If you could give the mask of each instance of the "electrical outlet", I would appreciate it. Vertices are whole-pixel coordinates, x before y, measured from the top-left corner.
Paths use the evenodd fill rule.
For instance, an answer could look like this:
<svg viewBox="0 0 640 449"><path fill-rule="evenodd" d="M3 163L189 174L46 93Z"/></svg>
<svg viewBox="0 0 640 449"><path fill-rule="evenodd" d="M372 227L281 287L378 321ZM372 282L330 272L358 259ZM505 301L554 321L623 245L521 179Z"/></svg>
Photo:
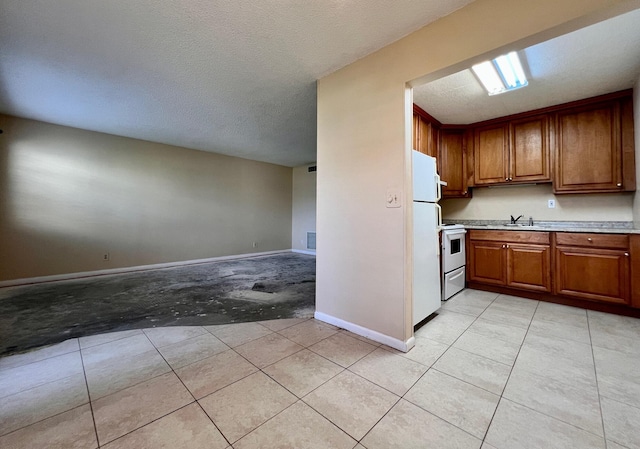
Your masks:
<svg viewBox="0 0 640 449"><path fill-rule="evenodd" d="M554 208L556 207L556 203L555 199L549 199L548 202L548 208Z"/></svg>
<svg viewBox="0 0 640 449"><path fill-rule="evenodd" d="M110 254L109 252L105 252L103 255L103 261L109 261L110 259Z"/></svg>

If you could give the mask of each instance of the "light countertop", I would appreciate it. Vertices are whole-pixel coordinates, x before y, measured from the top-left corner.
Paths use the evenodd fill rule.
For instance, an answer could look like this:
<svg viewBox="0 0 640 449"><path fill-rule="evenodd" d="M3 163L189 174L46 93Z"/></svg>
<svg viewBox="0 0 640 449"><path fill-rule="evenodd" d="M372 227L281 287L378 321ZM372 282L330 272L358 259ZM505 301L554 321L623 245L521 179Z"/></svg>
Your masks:
<svg viewBox="0 0 640 449"><path fill-rule="evenodd" d="M508 221L486 220L445 220L445 223L453 223L465 225L465 229L488 230L532 231L547 232L570 232L593 233L622 234L640 234L640 229L634 228L632 222L585 222L555 221L544 221L534 222L534 226L528 226L526 220L523 224L509 225Z"/></svg>

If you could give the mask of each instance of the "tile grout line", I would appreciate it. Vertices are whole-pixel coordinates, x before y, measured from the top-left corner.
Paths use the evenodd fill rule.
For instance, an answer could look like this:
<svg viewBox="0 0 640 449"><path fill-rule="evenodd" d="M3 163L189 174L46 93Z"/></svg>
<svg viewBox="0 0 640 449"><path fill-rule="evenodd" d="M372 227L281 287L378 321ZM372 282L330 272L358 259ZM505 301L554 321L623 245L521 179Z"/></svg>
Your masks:
<svg viewBox="0 0 640 449"><path fill-rule="evenodd" d="M143 332L143 328L138 329L130 329L122 331L112 332L105 332L97 334L78 337L74 338L78 338L79 350L85 350L101 346L128 338L138 335L142 334L147 335ZM80 343L80 338L86 338L91 337L99 335L105 335L120 332L129 332L137 330L141 331L138 334L134 333L134 334L117 338L116 339L93 345L84 347Z"/></svg>
<svg viewBox="0 0 640 449"><path fill-rule="evenodd" d="M602 427L603 434L603 438L605 443L605 447L609 447L608 446L606 435L606 430L604 420L604 414L602 406L602 397L600 393L600 388L596 364L593 342L591 331L590 319L588 311L586 311L587 321L587 326L589 334L591 354L593 362L594 368L594 374L595 378L596 390L598 397L598 404L599 408Z"/></svg>
<svg viewBox="0 0 640 449"><path fill-rule="evenodd" d="M9 435L17 432L27 428L31 426L36 425L43 422L47 420L61 415L77 409L90 404L87 402L74 407L64 411L56 413L27 425L17 428L8 432L4 434L0 435L0 439Z"/></svg>
<svg viewBox="0 0 640 449"><path fill-rule="evenodd" d="M153 421L152 422L156 421L170 415L170 414L174 413L179 410L188 406L195 403L214 426L230 447L231 444L226 437L207 413L191 391L185 384L184 382L176 372L172 365L168 362L164 356L151 340L147 334L146 336L158 353L169 367L174 375L179 381L192 398L193 402L185 405L171 412L166 414L159 418ZM134 431L144 427L152 423L150 422L134 430ZM212 334L216 338L220 341L221 340ZM204 330L206 331L208 330L203 328ZM232 350L231 348L228 350ZM200 334L203 335L205 334ZM185 339L188 340L190 339ZM227 351L222 351L225 352ZM205 359L200 359L203 360ZM198 362L193 362L196 363Z"/></svg>
<svg viewBox="0 0 640 449"><path fill-rule="evenodd" d="M604 434L604 424L603 427L603 435L598 434L577 425L577 424L566 421L560 418L541 411L533 408L530 406L509 398L504 398L505 400L513 403L539 414L572 427L579 430L590 434L598 438L602 438L606 441ZM567 341L573 343L583 345L587 345L588 344L560 337L553 337L563 341ZM557 382L562 384L566 382L559 380L554 380ZM527 369L522 369L527 372L537 374ZM598 389L597 380L596 376L596 389ZM594 371L595 369L595 360L594 362ZM572 305L567 307L573 307ZM531 334L535 336L537 334ZM601 417L603 416L601 412ZM598 395L600 397L599 392ZM506 390L506 383L505 388ZM524 340L523 343L524 346ZM515 368L515 362L514 365Z"/></svg>
<svg viewBox="0 0 640 449"><path fill-rule="evenodd" d="M119 390L113 392L109 394L96 399L97 400L104 398L121 391L136 386L172 372L178 379L192 397L194 401L179 408L163 415L155 419L122 435L121 435L116 438L105 443L108 444L140 429L179 410L192 404L196 402L201 409L227 442L231 445L228 440L213 421L202 407L199 402L191 392L186 386L182 380L177 374L175 370L171 364L167 361L158 348L144 331L142 328L140 334L135 335L145 335L146 339L150 342L154 349L166 363L170 370L170 371L165 372L144 380L128 386ZM303 400L294 393L289 390L275 379L270 376L260 368L247 359L241 354L240 354L233 348L229 347L226 343L222 342L224 344L228 347L224 352L231 350L232 351L244 359L250 364L254 366L258 371L255 372L242 377L242 378L235 381L228 385L208 394L199 399L202 399L210 395L242 380L257 372L261 372L265 375L271 379L283 388L291 393L297 399L296 402L300 401L307 405ZM335 377L347 369L338 364L320 355L309 349L310 348L299 344L283 335L280 334L267 328L271 333L266 335L276 334L292 342L301 346L301 349L274 362L264 367L266 368L279 362L306 349L315 354L323 358L341 368L342 370L334 376L333 376L322 384L319 386L321 386L328 382ZM96 434L96 442L98 443L98 447L102 446L98 438L97 431L97 426L95 422L95 417L93 411L93 401L90 394L84 361L82 357L82 348L77 350L80 354L81 358L81 362L83 369L83 376L85 380L85 385L87 389L88 403L90 406L92 414L92 418L94 425L94 431ZM45 420L58 415L68 412L70 410L66 410L66 411L53 415L33 423L10 432L11 433ZM107 342L85 348L83 349L88 349L115 342L130 337L124 337ZM341 328L337 327L336 332L314 343L315 344L327 339L335 335L339 332ZM191 364L197 363L202 360L213 357L221 353L219 353L194 362ZM199 336L194 336L180 341L186 341ZM255 339L243 344L249 343L263 337L259 337ZM210 334L214 337L221 341L216 335ZM73 351L60 355L64 355L77 351ZM68 376L62 379L64 379L78 374L73 374L75 375ZM86 404L82 404L81 406L75 407L72 410ZM342 431L345 432L340 427L336 426ZM378 347L374 347L373 352ZM203 329L206 331L210 333L207 329ZM334 426L336 425L329 420ZM150 350L144 352L152 352ZM320 387L318 386L312 391ZM195 326L198 327L205 327L203 326ZM56 381L46 382L49 383ZM230 324L236 324L235 322ZM55 381L63 380L59 379ZM283 410L277 414L280 414ZM250 433L256 429L253 429ZM366 355L362 357L363 359ZM294 325L289 327L296 326ZM185 366L192 365L190 364Z"/></svg>
<svg viewBox="0 0 640 449"><path fill-rule="evenodd" d="M80 357L83 370L83 373L87 395L88 403L90 408L92 419L95 437L96 437L96 444L99 449L101 445L97 430L97 426L94 412L93 407L93 403L90 392L88 382L84 360L82 353L82 349L80 349L79 352Z"/></svg>
<svg viewBox="0 0 640 449"><path fill-rule="evenodd" d="M505 400L513 403L539 414L549 418L565 424L581 431L585 432L598 438L602 438L606 444L606 439L604 436L604 428L603 431L603 435L596 434L589 430L587 430L573 423L568 422L557 417L553 416L541 411L535 409L530 406L510 399L503 396L504 390L505 390L514 368L515 368L515 361L502 393L500 395L500 400L504 399ZM529 326L526 333L522 343L520 349L524 346L524 341L526 340L526 336L529 335ZM538 306L536 306L536 312L540 302L538 300ZM580 342L573 342L576 343L585 344ZM532 317L532 322L535 315L535 311L534 313L534 317ZM563 338L561 340L569 340ZM517 355L519 356L520 350ZM595 367L595 361L594 363L594 369ZM597 378L596 380L596 386L597 384ZM491 421L493 421L493 416ZM491 422L489 426L490 428ZM495 418L495 411L494 416Z"/></svg>
<svg viewBox="0 0 640 449"><path fill-rule="evenodd" d="M456 428L473 437L480 440L483 444L486 433L491 423L491 420L485 432L485 436L483 438L479 438L466 430L429 411L410 401L405 398L409 391L432 369L437 372L447 375L467 384L488 392L494 394L496 394L476 385L475 385L451 375L440 371L436 368L434 366L453 346L460 338L463 334L467 332L475 322L479 320L481 315L491 306L500 295L497 295L483 310L479 315L475 316L475 318L460 334L451 344L449 344L447 349L439 356L436 359L431 365L407 391L401 396L401 400L402 399L439 419L440 419ZM488 360L493 360L479 355L475 353L474 355L485 358ZM472 354L474 354L467 351L463 351ZM499 396L501 397L501 393ZM497 404L496 409L497 411ZM495 415L495 409L494 412Z"/></svg>
<svg viewBox="0 0 640 449"><path fill-rule="evenodd" d="M366 437L394 408L395 407L404 399L400 396L395 402L371 427L363 436L363 437L358 440L357 439L358 444L362 444L362 442Z"/></svg>
<svg viewBox="0 0 640 449"><path fill-rule="evenodd" d="M236 443L246 436L255 431L297 403L300 402L313 410L346 435L356 441L356 446L358 445L359 441L351 436L351 435L340 427L330 419L308 404L303 398L307 396L339 375L348 370L348 369L317 353L311 350L310 347L337 334L342 328L337 327L337 331L333 334L326 337L318 341L307 347L304 346L275 331L272 332L302 347L303 348L287 356L261 368L254 364L243 356L244 355L237 353L232 347L231 349L246 360L251 364L258 369L258 373L259 371L295 397L296 401L262 423L241 437L232 444ZM316 387L302 397L293 392L263 370L285 359L301 352L305 349L314 354L332 363L341 368L342 370ZM372 351L361 358L358 361L365 357L377 349L375 346ZM380 386L364 378L363 379L375 385ZM228 385L216 391L219 391L229 386ZM233 383L231 384L238 382L239 380Z"/></svg>
<svg viewBox="0 0 640 449"><path fill-rule="evenodd" d="M25 367L35 363L42 362L57 357L69 354L80 350L79 344L77 349L72 350L65 352L29 362L23 364L19 364L14 366L0 367L0 373L7 370L20 368ZM16 356L28 354L31 352L36 352L46 348L51 347L64 343L69 340L78 339L78 337L74 337L51 345L33 348L21 353L11 354L4 356L0 356L0 360L4 358L8 358Z"/></svg>
<svg viewBox="0 0 640 449"><path fill-rule="evenodd" d="M174 410L154 419L111 440L104 444L109 444L151 424L184 408L198 402L188 388L184 384L180 378L150 339L143 333L153 346L156 351L169 367L171 371L154 376L150 378L104 396L95 400L98 400L120 392L124 390L152 380L172 372L182 384L190 395L193 397L194 401L188 403ZM89 398L93 417L93 407L91 398L89 394ZM97 427L94 420L94 427L96 431L96 438L97 436ZM104 446L98 441L98 448ZM209 420L210 419L208 415L203 411ZM216 428L218 427L213 423ZM225 436L220 432L223 437Z"/></svg>
<svg viewBox="0 0 640 449"><path fill-rule="evenodd" d="M410 386L404 394L399 395L391 391L385 387L378 384L364 377L359 374L352 371L349 368L357 363L356 361L344 370L359 377L366 381L371 383L398 397L398 399L376 422L365 434L360 440L357 440L358 444L362 444L361 441L384 419L399 402L403 400L415 406L437 418L442 420L465 433L479 440L479 438L471 434L465 430L457 426L438 416L406 399L405 398L406 394L432 369L439 371L431 367L446 353L448 349L452 347L453 344L457 339L454 342L448 345L448 347L441 355L437 357L435 361L429 366L414 360L403 357L405 360L416 363L423 366L427 367L427 369L424 373L420 375L416 381ZM462 333L466 332L471 325L480 317L476 315L476 317ZM358 362L376 350L372 351L358 360ZM497 297L487 305L483 311L487 309L489 306ZM402 357L402 355L397 355L390 351L388 351L390 354L395 355ZM382 348L383 350L382 345L375 349ZM438 343L445 344L438 341L434 340ZM324 417L328 420L329 418Z"/></svg>
<svg viewBox="0 0 640 449"><path fill-rule="evenodd" d="M3 437L17 431L25 428L39 423L46 420L70 411L80 407L89 403L90 401L90 397L88 393L88 386L87 389L88 402L79 405L71 408L51 415L15 429L3 434L0 434L0 437ZM77 373L54 380L46 382L30 388L5 396L0 399L10 398L10 397L30 391L53 383L62 381L78 375L82 374L85 379L85 386L86 384L86 376L84 373L84 365L83 368L83 373ZM63 355L67 355L70 353L62 354Z"/></svg>
<svg viewBox="0 0 640 449"><path fill-rule="evenodd" d="M259 426L249 432L241 437L236 442L243 438L250 433L256 430L264 424L277 416L289 408L297 402L301 402L308 406L323 417L330 422L336 427L348 435L355 440L353 437L343 430L332 421L321 413L316 410L310 405L305 402L303 398L307 396L312 392L316 390L324 385L345 371L348 371L353 374L375 385L388 391L386 388L382 387L376 383L357 374L348 369L372 353L377 349L380 348L384 349L384 347L380 345L376 347L374 346L373 350L358 359L347 367L343 367L342 365L336 363L311 349L312 346L336 335L343 329L339 328L336 332L316 342L312 345L308 346L300 345L303 348L285 357L268 365L263 368L259 368L250 361L240 354L234 350L235 348L228 347L228 349L221 352L225 352L228 350L232 350L241 357L257 369L257 371L246 376L220 389L215 391L220 391L220 390L238 382L241 380L258 372L261 372L267 376L283 388L288 391L289 391L286 387L270 376L264 372L264 369L298 353L305 349L309 350L310 352L319 356L335 364L341 368L340 372L313 389L302 397L298 397L295 393L291 392L297 399L294 403L286 407L271 418L270 418ZM440 356L438 356L432 364L428 366L414 360L405 358L406 359L427 367L427 371L421 375L403 395L399 397L399 398L381 418L374 424L360 441L374 429L375 427L400 401L402 399L412 404L418 406L405 398L406 395L416 384L418 382L426 375L426 373L432 369L438 372L438 370L432 367L437 361L441 359L446 352L455 344L462 335L469 331L469 329L473 324L479 320L482 314L499 296L497 296L483 311L480 315L476 316L472 323L461 333L459 337L454 340ZM499 395L499 401L503 399L506 401L514 402L528 409L545 416L552 418L576 428L590 433L590 432L580 428L574 424L568 423L564 421L531 408L518 402L509 400L509 399L502 397L505 390L509 380L515 367L515 359L512 365L511 364L511 369L501 393ZM204 410L200 404L198 399L195 399L195 397L182 381L182 380L177 374L174 368L169 364L156 346L151 342L154 348L159 354L168 366L171 372L173 372L190 394L203 412L206 414L209 419L214 425L216 427L227 443L231 444L227 438L222 433L217 427L213 421ZM99 445L100 443L97 434L97 427L95 423L95 417L93 412L93 408L91 396L89 394L89 389L87 376L83 358L82 357L82 349L79 349L80 354L81 358L81 362L83 367L83 372L85 380L85 384L87 389L87 393L89 397L89 404L91 409L93 422L94 422L94 430L96 433L96 440ZM587 318L587 322L589 329L589 333L591 349L593 364L594 362L594 371L596 375L596 385L598 389L598 393L601 412L601 421L603 418L601 400L602 397L599 392L599 387L597 375L597 369L595 365L594 347L593 342L591 336L590 323ZM519 346L518 353L516 356L516 361L527 337L530 333L532 323L541 302L537 302L534 313L528 325L523 339ZM133 430L109 442L110 443L129 434L156 421L192 404L194 403L191 402L173 411L153 420L148 423ZM494 418L497 410L497 405L495 409L484 436L483 441L486 436ZM276 334L288 340L294 342L285 336L276 331L271 331L273 330L267 328L271 333L266 335ZM125 388L129 388L131 387L163 375L169 372L160 374L144 381L138 383ZM39 421L40 422L44 420L67 412L65 411ZM24 426L19 429L14 430L17 431L25 427L27 427L37 423L33 423L26 426ZM470 433L462 429L461 429L453 424L449 423L455 427L467 433ZM96 345L83 349L90 349L101 345ZM197 363L202 360L205 360L210 357L206 357L198 361L191 363ZM105 344L111 343L122 339L118 339L110 342L102 343ZM470 385L474 384L458 379ZM440 416L433 414L440 419L442 419L446 422L449 422L439 417ZM149 341L150 337L143 332ZM257 339L251 340L248 343L263 337L258 337ZM592 434L602 438L602 436L596 434ZM219 340L220 339L213 334L210 334L215 337ZM209 356L214 357L220 353ZM502 323L490 320L490 321L502 324ZM482 356L475 354L480 357L487 358ZM211 392L208 396L216 392ZM396 396L399 396L392 392L390 392ZM83 406L83 404L73 409ZM186 341L190 339L181 340L181 341ZM463 349L460 351L468 352ZM497 363L501 363L503 362L494 361ZM281 329L281 331L287 329L287 328ZM603 432L604 430L604 421L603 423ZM70 354L66 353L64 354L59 354L61 355ZM431 413L427 409L426 412ZM473 437L478 438L474 434ZM30 364L25 364L23 367ZM40 361L38 361L31 363L36 363ZM447 376L449 374L443 373ZM482 388L480 387L476 386L476 388ZM604 438L606 443L606 436ZM75 352L74 350L69 353ZM56 355L51 357L57 357ZM204 395L202 399L206 397ZM233 324L238 324L236 323L230 323ZM288 328L295 326L293 325ZM297 324L302 324L301 322ZM210 332L205 329L205 331ZM200 335L205 335L204 333ZM194 336L190 338L195 338ZM486 358L489 360L494 360L490 359ZM71 377L70 375L66 377ZM50 382L55 382L54 380ZM493 394L497 394L492 392L491 392ZM616 401L622 403L624 402ZM293 343L300 344L295 342ZM185 366L192 365L190 364ZM110 394L117 393L115 392ZM102 397L109 396L107 395ZM14 433L13 432L8 433Z"/></svg>
<svg viewBox="0 0 640 449"><path fill-rule="evenodd" d="M508 400L507 398L504 398L504 391L505 391L514 369L516 364L522 348L524 345L527 336L529 332L529 329L534 318L540 303L538 300L537 303L528 325L526 331L519 348L517 353L506 380L501 392L499 396L499 399L495 409L494 410L486 430L482 439L483 444L485 442L490 428L492 424L498 409L500 403L503 399Z"/></svg>

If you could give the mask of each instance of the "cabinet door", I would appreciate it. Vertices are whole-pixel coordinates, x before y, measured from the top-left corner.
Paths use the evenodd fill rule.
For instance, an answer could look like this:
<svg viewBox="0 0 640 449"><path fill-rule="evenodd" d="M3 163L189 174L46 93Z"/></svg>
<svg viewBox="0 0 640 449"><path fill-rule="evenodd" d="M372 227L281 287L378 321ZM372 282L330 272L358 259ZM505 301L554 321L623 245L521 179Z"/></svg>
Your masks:
<svg viewBox="0 0 640 449"><path fill-rule="evenodd" d="M548 139L548 115L543 115L526 119L511 121L510 126L510 164L509 177L512 182L531 182L550 181L550 163Z"/></svg>
<svg viewBox="0 0 640 449"><path fill-rule="evenodd" d="M474 185L482 185L508 182L508 124L502 124L476 128L474 131Z"/></svg>
<svg viewBox="0 0 640 449"><path fill-rule="evenodd" d="M576 298L626 304L630 303L629 253L623 250L610 250L591 248L556 247L555 270L555 293Z"/></svg>
<svg viewBox="0 0 640 449"><path fill-rule="evenodd" d="M413 130L412 149L417 150L419 150L419 143L420 121L420 116L414 112L413 117Z"/></svg>
<svg viewBox="0 0 640 449"><path fill-rule="evenodd" d="M430 156L437 157L438 128L430 122L418 114L414 114L414 130L413 139L414 149Z"/></svg>
<svg viewBox="0 0 640 449"><path fill-rule="evenodd" d="M588 191L595 192L622 191L622 177L619 102L615 101L582 108L573 111L559 112L556 119L556 167L554 179L554 190L558 193L581 192Z"/></svg>
<svg viewBox="0 0 640 449"><path fill-rule="evenodd" d="M546 245L530 245L506 244L507 256L507 274L506 285L510 287L543 292L551 292L550 246Z"/></svg>
<svg viewBox="0 0 640 449"><path fill-rule="evenodd" d="M506 281L505 276L505 257L504 244L495 242L483 241L475 241L471 240L469 243L469 262L470 280L488 284L505 285Z"/></svg>
<svg viewBox="0 0 640 449"><path fill-rule="evenodd" d="M438 158L439 172L442 180L447 182L447 186L443 186L442 191L443 198L468 197L467 180L466 159L464 156L464 130L452 130L442 129L440 132L440 141Z"/></svg>

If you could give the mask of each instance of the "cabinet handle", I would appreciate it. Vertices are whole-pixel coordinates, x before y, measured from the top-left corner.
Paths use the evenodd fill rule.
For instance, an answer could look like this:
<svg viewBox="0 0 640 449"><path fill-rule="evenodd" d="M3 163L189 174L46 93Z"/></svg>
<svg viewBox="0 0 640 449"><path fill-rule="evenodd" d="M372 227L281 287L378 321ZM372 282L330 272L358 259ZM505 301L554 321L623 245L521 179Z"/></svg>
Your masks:
<svg viewBox="0 0 640 449"><path fill-rule="evenodd" d="M506 247L505 243L504 245L503 243L502 248L505 249Z"/></svg>
<svg viewBox="0 0 640 449"><path fill-rule="evenodd" d="M626 252L623 254L627 257L629 257L629 253L627 252Z"/></svg>
<svg viewBox="0 0 640 449"><path fill-rule="evenodd" d="M506 247L507 249L511 247L507 244Z"/></svg>
<svg viewBox="0 0 640 449"><path fill-rule="evenodd" d="M622 187L622 183L617 183L617 187Z"/></svg>
<svg viewBox="0 0 640 449"><path fill-rule="evenodd" d="M465 191L464 190L463 195L467 195L467 191Z"/></svg>
<svg viewBox="0 0 640 449"><path fill-rule="evenodd" d="M592 238L588 238L586 239L590 242L592 242Z"/></svg>

